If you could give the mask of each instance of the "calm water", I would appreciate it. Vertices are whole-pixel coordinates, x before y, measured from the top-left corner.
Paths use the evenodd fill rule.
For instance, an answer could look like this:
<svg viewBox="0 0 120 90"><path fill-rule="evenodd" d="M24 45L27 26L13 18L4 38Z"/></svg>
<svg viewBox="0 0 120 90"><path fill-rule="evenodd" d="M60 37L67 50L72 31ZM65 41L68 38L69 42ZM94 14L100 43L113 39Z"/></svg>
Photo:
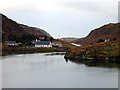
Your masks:
<svg viewBox="0 0 120 90"><path fill-rule="evenodd" d="M70 44L77 46L82 46L80 44L72 43Z"/></svg>
<svg viewBox="0 0 120 90"><path fill-rule="evenodd" d="M40 53L38 54L24 54L16 55L4 56L2 61L3 67L3 88L117 88L118 86L118 69L116 68L109 68L93 67L89 67L83 64L77 64L75 63L70 61L66 62L63 55L56 55L50 56L52 55L46 55L46 53Z"/></svg>
<svg viewBox="0 0 120 90"><path fill-rule="evenodd" d="M0 57L0 89L2 89L2 57Z"/></svg>

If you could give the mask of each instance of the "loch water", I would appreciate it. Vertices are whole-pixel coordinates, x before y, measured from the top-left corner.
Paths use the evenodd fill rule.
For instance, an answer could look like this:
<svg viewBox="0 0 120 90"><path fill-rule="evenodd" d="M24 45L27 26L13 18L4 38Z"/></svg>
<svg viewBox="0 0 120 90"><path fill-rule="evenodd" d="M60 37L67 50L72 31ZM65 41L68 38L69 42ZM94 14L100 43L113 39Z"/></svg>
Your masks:
<svg viewBox="0 0 120 90"><path fill-rule="evenodd" d="M118 88L118 69L113 67L114 68L104 67L99 67L95 66L91 67L84 64L77 63L67 60L67 62L64 58L64 55L59 55L47 53L36 53L34 54L23 54L13 55L3 56L2 59L2 87L5 88Z"/></svg>

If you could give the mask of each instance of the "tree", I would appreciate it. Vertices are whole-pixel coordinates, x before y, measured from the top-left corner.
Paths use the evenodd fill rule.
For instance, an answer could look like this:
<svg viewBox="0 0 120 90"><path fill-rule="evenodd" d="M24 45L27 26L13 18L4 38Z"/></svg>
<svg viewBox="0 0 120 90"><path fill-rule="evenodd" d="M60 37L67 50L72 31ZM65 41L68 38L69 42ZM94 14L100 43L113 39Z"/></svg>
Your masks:
<svg viewBox="0 0 120 90"><path fill-rule="evenodd" d="M22 40L26 40L26 37L24 33L22 36Z"/></svg>
<svg viewBox="0 0 120 90"><path fill-rule="evenodd" d="M96 42L98 43L103 42L106 40L100 39Z"/></svg>
<svg viewBox="0 0 120 90"><path fill-rule="evenodd" d="M16 35L13 35L13 41L16 41L17 38Z"/></svg>
<svg viewBox="0 0 120 90"><path fill-rule="evenodd" d="M1 38L0 41L2 40L2 44L3 43L4 43L6 38L5 37L2 33L2 38L1 36L2 39Z"/></svg>
<svg viewBox="0 0 120 90"><path fill-rule="evenodd" d="M46 36L45 35L44 41L48 41L48 37Z"/></svg>
<svg viewBox="0 0 120 90"><path fill-rule="evenodd" d="M53 42L53 37L50 37L50 41Z"/></svg>
<svg viewBox="0 0 120 90"><path fill-rule="evenodd" d="M15 41L16 37L16 35L9 34L8 39L7 40L11 41Z"/></svg>
<svg viewBox="0 0 120 90"><path fill-rule="evenodd" d="M113 40L117 40L116 36L114 39L113 37Z"/></svg>

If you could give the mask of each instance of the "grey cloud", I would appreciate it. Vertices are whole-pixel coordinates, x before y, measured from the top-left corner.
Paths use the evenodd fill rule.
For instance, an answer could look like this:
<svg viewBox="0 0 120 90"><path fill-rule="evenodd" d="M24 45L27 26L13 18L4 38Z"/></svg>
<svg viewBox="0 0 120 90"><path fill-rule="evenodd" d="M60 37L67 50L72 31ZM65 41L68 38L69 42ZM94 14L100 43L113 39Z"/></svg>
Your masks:
<svg viewBox="0 0 120 90"><path fill-rule="evenodd" d="M116 18L117 14L117 4L110 2L65 2L60 5L63 5L65 7L77 9L75 10L78 10L78 12L81 11L79 12L83 11L86 12L84 11L89 12L99 15L103 15L106 16L104 15L108 16L106 15L111 16Z"/></svg>
<svg viewBox="0 0 120 90"><path fill-rule="evenodd" d="M110 3L104 4L106 3L90 2L72 2L66 1L68 2L63 2L59 4L63 5L61 7L67 8L68 12L60 11L55 11L51 12L47 11L43 12L35 9L35 7L18 8L12 9L9 11L5 11L5 13L4 14L8 15L7 16L20 23L26 24L32 26L39 27L46 30L48 32L54 37L58 38L59 37L66 37L64 36L70 37L68 36L81 37L86 36L91 30L99 27L105 24L107 24L111 22L116 22L115 15L109 15L110 13L106 11L109 10L113 10L113 12L114 12L118 11L113 9L117 9L112 7L115 7L108 4ZM74 10L72 9L76 9L79 13L73 11L69 12L69 10ZM91 14L92 13L94 14Z"/></svg>

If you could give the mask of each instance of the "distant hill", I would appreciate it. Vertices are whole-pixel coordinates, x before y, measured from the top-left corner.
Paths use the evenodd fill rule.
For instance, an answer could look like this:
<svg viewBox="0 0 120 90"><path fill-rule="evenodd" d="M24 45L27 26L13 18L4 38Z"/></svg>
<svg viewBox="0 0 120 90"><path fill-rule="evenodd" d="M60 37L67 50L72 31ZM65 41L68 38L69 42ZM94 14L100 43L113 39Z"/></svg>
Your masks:
<svg viewBox="0 0 120 90"><path fill-rule="evenodd" d="M2 34L4 39L5 37L5 40L9 40L9 38L13 36L16 37L17 37L17 39L23 36L23 34L27 35L31 36L30 35L34 37L44 36L51 37L51 35L45 31L45 30L34 27L29 26L17 23L17 22L13 20L2 14Z"/></svg>
<svg viewBox="0 0 120 90"><path fill-rule="evenodd" d="M65 38L61 38L59 39L66 42L70 42L69 43L73 41L77 40L77 38L71 37L63 37Z"/></svg>
<svg viewBox="0 0 120 90"><path fill-rule="evenodd" d="M120 39L120 23L116 23L116 24L111 23L106 25L105 25L101 27L91 31L88 35L89 36L87 36L83 38L78 39L72 42L83 45L85 45L93 43L95 43L101 39L105 39L103 40L107 39L111 39L111 40L115 38L118 39Z"/></svg>

